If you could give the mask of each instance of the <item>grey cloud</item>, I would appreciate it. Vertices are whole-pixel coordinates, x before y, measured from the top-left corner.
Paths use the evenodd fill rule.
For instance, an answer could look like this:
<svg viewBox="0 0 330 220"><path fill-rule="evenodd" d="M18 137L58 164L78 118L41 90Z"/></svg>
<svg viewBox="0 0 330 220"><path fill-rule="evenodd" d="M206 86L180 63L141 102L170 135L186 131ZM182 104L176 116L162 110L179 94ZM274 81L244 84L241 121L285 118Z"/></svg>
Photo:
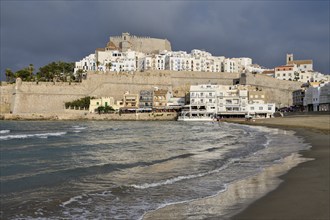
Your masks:
<svg viewBox="0 0 330 220"><path fill-rule="evenodd" d="M119 35L123 32L130 32L130 34L170 39L172 45L172 49L189 51L193 49L204 49L215 55L223 55L227 57L234 57L247 56L253 58L254 62L270 68L284 63L286 52L294 52L296 59L314 59L314 68L324 73L329 73L329 2L323 1L250 1L246 2L238 1L231 2L227 1L96 1L1 1L1 74L2 80L5 68L19 69L32 63L37 67L43 66L49 62L58 60L69 61L76 61L89 54L99 47L104 47L110 35Z"/></svg>

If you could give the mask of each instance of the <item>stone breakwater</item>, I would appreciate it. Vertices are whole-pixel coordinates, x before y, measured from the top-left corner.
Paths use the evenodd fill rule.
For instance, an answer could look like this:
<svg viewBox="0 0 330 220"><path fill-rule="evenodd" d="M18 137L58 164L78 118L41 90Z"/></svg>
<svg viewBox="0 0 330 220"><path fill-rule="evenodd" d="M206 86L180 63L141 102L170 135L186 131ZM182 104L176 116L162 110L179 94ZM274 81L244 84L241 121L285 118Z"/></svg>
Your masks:
<svg viewBox="0 0 330 220"><path fill-rule="evenodd" d="M1 114L0 117L1 120L100 120L123 121L173 121L177 119L177 112L168 112L148 113L116 114L95 114L85 112L85 113L76 114L70 113L64 113L54 114L50 113L46 114L40 114L36 113L28 114L30 113L22 114Z"/></svg>

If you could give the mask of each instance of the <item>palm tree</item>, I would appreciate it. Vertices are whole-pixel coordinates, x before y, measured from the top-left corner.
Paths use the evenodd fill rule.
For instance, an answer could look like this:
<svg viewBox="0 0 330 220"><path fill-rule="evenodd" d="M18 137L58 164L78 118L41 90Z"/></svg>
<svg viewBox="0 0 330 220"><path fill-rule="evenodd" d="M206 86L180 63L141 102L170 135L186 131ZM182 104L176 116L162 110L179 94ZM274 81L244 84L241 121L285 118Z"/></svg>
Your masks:
<svg viewBox="0 0 330 220"><path fill-rule="evenodd" d="M105 65L108 70L110 70L112 66L112 65L111 61L110 63L108 63Z"/></svg>
<svg viewBox="0 0 330 220"><path fill-rule="evenodd" d="M34 71L34 65L33 64L29 64L29 67L28 68L30 72L30 77L29 77L31 81L32 79L32 75Z"/></svg>
<svg viewBox="0 0 330 220"><path fill-rule="evenodd" d="M98 71L98 67L100 64L100 62L98 60L96 63L96 71Z"/></svg>
<svg viewBox="0 0 330 220"><path fill-rule="evenodd" d="M6 80L8 82L12 82L15 77L15 75L12 71L12 70L8 68L5 70Z"/></svg>

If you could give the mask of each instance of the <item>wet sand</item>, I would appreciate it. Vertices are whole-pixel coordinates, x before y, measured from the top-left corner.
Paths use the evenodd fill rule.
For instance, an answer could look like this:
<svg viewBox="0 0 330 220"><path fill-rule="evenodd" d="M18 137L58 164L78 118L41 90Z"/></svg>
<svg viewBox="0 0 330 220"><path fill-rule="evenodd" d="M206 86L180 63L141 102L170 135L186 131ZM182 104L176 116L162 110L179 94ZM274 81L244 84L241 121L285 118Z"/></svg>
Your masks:
<svg viewBox="0 0 330 220"><path fill-rule="evenodd" d="M168 206L146 214L144 219L224 219L247 220L259 219L288 220L296 219L299 220L325 220L330 218L329 213L329 175L330 169L329 162L330 152L329 154L330 138L329 133L330 119L330 115L321 115L319 116L299 116L279 118L257 120L249 122L241 121L235 121L238 123L267 126L296 131L297 135L304 138L305 142L309 143L313 147L309 150L301 152L285 159L284 163L267 168L262 172L255 176L239 181L228 186L227 191L212 197Z"/></svg>
<svg viewBox="0 0 330 220"><path fill-rule="evenodd" d="M232 218L236 220L251 219L287 219L312 220L316 219L321 220L326 220L330 219L329 210L329 174L330 170L329 161L330 155L329 151L330 145L330 138L329 134L330 118L330 115L314 116L280 118L267 121L267 120L256 121L255 123L293 130L297 131L297 135L303 137L306 141L312 145L311 150L300 153L306 158L314 158L314 160L299 164L299 165L291 170L286 174L280 177L284 181L278 188L252 204L242 212Z"/></svg>

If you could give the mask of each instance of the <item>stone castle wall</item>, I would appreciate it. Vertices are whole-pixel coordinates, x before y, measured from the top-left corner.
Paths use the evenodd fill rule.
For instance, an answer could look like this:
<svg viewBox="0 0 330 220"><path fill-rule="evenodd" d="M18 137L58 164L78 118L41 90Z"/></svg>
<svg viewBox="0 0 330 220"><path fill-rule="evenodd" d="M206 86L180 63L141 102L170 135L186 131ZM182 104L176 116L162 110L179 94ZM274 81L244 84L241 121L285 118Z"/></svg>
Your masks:
<svg viewBox="0 0 330 220"><path fill-rule="evenodd" d="M271 77L258 74L249 74L245 76L244 73L241 79L241 83L244 84L254 86L260 90L264 91L266 96L267 97L265 101L271 103L275 103L276 107L280 107L289 106L293 104L292 93L293 91L301 88L302 83L301 82L281 80L277 79Z"/></svg>
<svg viewBox="0 0 330 220"><path fill-rule="evenodd" d="M170 42L166 39L161 39L145 37L140 37L127 35L127 39L125 41L123 36L110 37L110 42L112 42L116 47L121 49L122 51L126 51L130 49L134 51L139 51L145 53L157 53L164 50L171 51L171 46Z"/></svg>
<svg viewBox="0 0 330 220"><path fill-rule="evenodd" d="M11 106L10 110L14 113L64 113L64 106L65 102L72 101L87 96L98 97L107 96L111 96L118 100L123 99L123 95L127 90L131 93L139 93L140 90L148 90L156 88L171 90L175 96L182 97L189 91L190 85L204 84L209 83L215 84L232 85L237 83L240 74L232 73L180 72L166 71L149 71L147 72L136 72L132 74L126 73L113 73L115 72L99 73L89 72L86 80L81 83L77 83L69 85L69 83L57 83L39 82L38 84L30 82L17 82L15 86L12 85L2 86L0 91L6 91L7 99L10 103L6 105ZM300 88L300 83L279 80L264 76L259 75L253 76L253 74L243 77L241 81L256 87L266 92L269 102L273 102L278 105L292 105L292 91ZM8 111L8 107L4 112Z"/></svg>

